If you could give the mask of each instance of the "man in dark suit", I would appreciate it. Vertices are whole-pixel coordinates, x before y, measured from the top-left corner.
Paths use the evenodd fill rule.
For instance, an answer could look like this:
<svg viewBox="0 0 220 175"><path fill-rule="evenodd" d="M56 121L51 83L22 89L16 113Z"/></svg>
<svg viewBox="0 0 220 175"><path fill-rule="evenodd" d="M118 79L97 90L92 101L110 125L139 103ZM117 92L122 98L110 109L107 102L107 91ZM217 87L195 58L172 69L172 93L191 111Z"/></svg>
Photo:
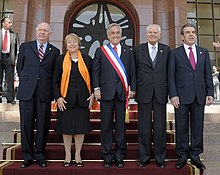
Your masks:
<svg viewBox="0 0 220 175"><path fill-rule="evenodd" d="M182 26L181 31L183 45L171 51L168 66L168 80L169 94L172 104L175 108L175 117L176 139L176 153L178 157L178 161L176 164L176 168L179 169L185 166L188 158L191 158L191 163L200 169L204 169L205 165L201 161L199 156L203 151L203 134L204 112L204 106L212 104L214 95L212 77L212 71L209 54L207 49L202 48L195 45L196 39L196 29L194 25L188 23ZM190 127L190 139L189 136L189 125Z"/></svg>
<svg viewBox="0 0 220 175"><path fill-rule="evenodd" d="M136 87L135 68L135 64L134 60L133 51L129 48L120 44L120 42L122 35L122 29L118 24L114 23L108 27L107 31L107 35L110 42L109 44L102 46L96 50L95 57L93 60L93 70L92 75L94 91L95 98L100 99L101 113L101 148L102 156L104 160L103 167L110 167L113 159L118 167L120 168L124 167L123 159L127 149L126 147L125 134L125 107L129 97L133 97L135 93ZM115 151L114 154L112 148L113 136L113 128L115 128ZM113 121L115 115L115 127L113 127ZM131 90L129 95L128 91L129 85Z"/></svg>
<svg viewBox="0 0 220 175"><path fill-rule="evenodd" d="M7 100L7 103L15 104L14 98L15 100L14 82L15 66L17 55L19 48L19 39L18 34L12 31L11 28L12 24L11 20L7 17L3 17L1 21L2 28L0 31L1 35L0 36L0 82L0 92L2 95L3 91L3 83L4 71L5 73L6 93L5 95ZM1 99L0 99L1 102L3 100Z"/></svg>
<svg viewBox="0 0 220 175"><path fill-rule="evenodd" d="M136 63L137 79L137 83L136 100L138 103L138 133L139 151L140 161L139 166L142 167L146 165L150 162L151 150L151 141L153 140L154 143L154 155L157 163L159 167L163 168L165 167L166 145L166 104L168 100L167 64L170 50L168 46L158 42L160 38L161 34L161 29L159 25L155 24L152 24L147 27L146 31L146 35L148 42L135 47L134 51ZM153 139L152 138L152 127L153 129Z"/></svg>
<svg viewBox="0 0 220 175"><path fill-rule="evenodd" d="M45 149L49 128L51 113L52 87L52 77L55 60L60 53L59 49L49 43L49 37L52 33L50 25L44 22L37 25L36 29L36 33L37 39L34 41L22 43L20 48L17 65L17 70L20 82L19 84L17 98L19 99L20 117L21 138L22 150L22 155L24 159L20 167L23 168L30 166L35 158L39 166L46 167L47 165L46 160ZM36 125L36 130L35 145L34 142L34 133L35 123Z"/></svg>

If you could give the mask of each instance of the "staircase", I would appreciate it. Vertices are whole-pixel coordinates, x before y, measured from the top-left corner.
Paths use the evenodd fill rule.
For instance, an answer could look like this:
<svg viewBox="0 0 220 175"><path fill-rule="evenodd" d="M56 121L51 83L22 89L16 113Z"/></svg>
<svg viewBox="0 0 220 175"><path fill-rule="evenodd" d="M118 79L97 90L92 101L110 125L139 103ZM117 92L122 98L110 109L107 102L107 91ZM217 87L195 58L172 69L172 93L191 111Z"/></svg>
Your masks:
<svg viewBox="0 0 220 175"><path fill-rule="evenodd" d="M220 102L218 101L219 102L214 102L214 104L210 106L206 106L205 109L204 128L204 137L203 135L204 143L204 152L201 156L201 159L203 159L206 166L206 168L203 173L203 175L220 175ZM169 120L170 120L172 124L171 125L173 129L174 132L175 130L174 112L172 110L171 106L168 105L168 111L170 111L169 116ZM197 168L196 170L198 174L200 173Z"/></svg>
<svg viewBox="0 0 220 175"><path fill-rule="evenodd" d="M210 107L207 108L207 113L205 118L204 133L204 155L203 153L204 158L204 162L207 168L204 172L204 175L220 175L220 104L216 104L215 107L216 108Z"/></svg>
<svg viewBox="0 0 220 175"><path fill-rule="evenodd" d="M64 150L62 136L54 132L56 117L56 112L53 112L51 121L50 132L46 149L49 166L45 168L39 167L36 163L28 168L22 169L19 167L22 160L20 141L19 116L17 103L14 107L10 104L0 104L0 111L1 123L0 132L0 141L5 146L1 146L2 151L2 161L0 161L0 175L18 175L22 174L27 175L37 175L41 174L46 175L59 175L63 174L74 175L101 175L105 174L114 175L118 174L121 175L169 175L173 174L184 175L194 175L199 174L199 170L189 164L179 171L175 167L176 160L175 149L173 125L173 108L168 104L168 108L169 113L167 121L167 148L166 167L163 169L159 168L152 157L150 164L142 168L138 167L138 157L137 130L137 109L136 104L130 105L130 122L127 126L127 135L128 151L125 160L125 167L120 169L114 165L110 168L103 168L100 153L101 149L100 144L100 110L91 110L91 118L92 132L86 135L82 151L82 158L85 165L81 168L73 166L66 168L62 166L64 158ZM73 142L72 149L74 153L74 144Z"/></svg>

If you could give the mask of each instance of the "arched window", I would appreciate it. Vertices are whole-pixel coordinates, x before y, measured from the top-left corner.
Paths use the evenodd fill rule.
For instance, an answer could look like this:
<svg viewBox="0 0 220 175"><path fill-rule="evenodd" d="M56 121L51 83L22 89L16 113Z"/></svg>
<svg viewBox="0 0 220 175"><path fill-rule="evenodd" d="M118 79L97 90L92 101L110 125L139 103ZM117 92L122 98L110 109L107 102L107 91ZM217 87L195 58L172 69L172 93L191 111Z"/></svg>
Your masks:
<svg viewBox="0 0 220 175"><path fill-rule="evenodd" d="M123 4L117 3L112 2L114 1L93 1L88 4L81 7L82 8L75 9L75 13L73 12L69 17L68 29L64 35L66 36L67 34L72 32L77 34L81 39L81 52L88 54L93 58L96 48L104 44L107 44L108 42L106 30L110 23L117 23L121 26L122 30L122 39L121 43L131 47L135 45L135 32L137 32L136 24L133 22L135 21L126 8L123 8ZM74 9L73 7L70 9Z"/></svg>

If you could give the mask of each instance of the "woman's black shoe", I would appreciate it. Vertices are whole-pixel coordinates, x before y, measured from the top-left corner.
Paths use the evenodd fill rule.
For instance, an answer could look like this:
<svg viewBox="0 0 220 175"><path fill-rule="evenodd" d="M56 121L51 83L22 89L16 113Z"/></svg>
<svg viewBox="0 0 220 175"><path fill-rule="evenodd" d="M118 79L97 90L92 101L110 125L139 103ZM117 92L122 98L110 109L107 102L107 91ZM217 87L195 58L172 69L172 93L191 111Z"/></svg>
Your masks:
<svg viewBox="0 0 220 175"><path fill-rule="evenodd" d="M63 165L65 167L70 167L71 165L71 161L69 162L64 162Z"/></svg>
<svg viewBox="0 0 220 175"><path fill-rule="evenodd" d="M82 167L83 166L83 162L75 162L75 166L78 167Z"/></svg>

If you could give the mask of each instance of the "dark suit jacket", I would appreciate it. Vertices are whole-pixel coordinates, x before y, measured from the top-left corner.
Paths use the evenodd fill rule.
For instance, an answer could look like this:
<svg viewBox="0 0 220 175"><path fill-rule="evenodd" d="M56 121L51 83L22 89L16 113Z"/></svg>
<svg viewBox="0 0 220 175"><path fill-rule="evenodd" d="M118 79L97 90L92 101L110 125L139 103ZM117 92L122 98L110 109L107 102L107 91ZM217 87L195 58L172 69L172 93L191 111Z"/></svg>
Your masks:
<svg viewBox="0 0 220 175"><path fill-rule="evenodd" d="M43 61L41 62L40 63L38 53L37 46L37 42L35 41L30 41L32 42L28 42L22 43L19 52L17 66L17 70L19 78L19 85L18 89L17 98L20 100L30 100L32 97L37 86L38 85L40 92L40 99L44 102L48 102L52 100L52 82L53 70L56 58L60 53L59 49L49 43L48 44L45 52Z"/></svg>
<svg viewBox="0 0 220 175"><path fill-rule="evenodd" d="M200 47L196 46L197 58L197 62L195 72L193 70L184 48L184 46L181 46L171 51L170 57L169 60L168 79L169 87L169 94L170 98L174 97L175 96L179 96L181 105L182 104L188 104L192 103L195 99L195 96L199 104L204 105L205 105L206 100L206 96L213 96L213 87L212 72L208 50Z"/></svg>
<svg viewBox="0 0 220 175"><path fill-rule="evenodd" d="M74 78L70 76L69 85L67 93L65 100L67 101L67 105L70 107L74 106L74 105L77 99L81 107L88 107L89 103L90 102L86 100L90 96L86 83L80 73L76 69L74 70L72 69L70 70L77 74L77 79L74 79ZM57 60L55 65L55 69L53 79L53 91L55 99L57 99L61 97L60 88L61 81L63 69L62 66L64 58L65 55L60 55ZM90 56L84 55L82 54L83 59L89 72L91 72L92 59Z"/></svg>
<svg viewBox="0 0 220 175"><path fill-rule="evenodd" d="M15 65L16 60L18 51L19 49L19 38L17 33L12 31L10 31L10 55L9 59L10 57L10 63L13 65ZM0 48L2 48L2 40L3 42L2 33L1 35L2 31L1 29L0 32ZM0 49L0 59L2 54L2 49Z"/></svg>
<svg viewBox="0 0 220 175"><path fill-rule="evenodd" d="M126 99L126 95L122 84L119 77L113 67L104 54L101 49L102 48L98 48L95 53L95 57L93 60L93 71L92 75L93 83L93 87L100 87L101 89L101 96L102 100L112 100L114 97L116 92L118 93L120 100L125 101ZM135 66L134 55L132 49L122 45L120 58L125 68L128 75L129 83L131 91L136 91L136 85Z"/></svg>
<svg viewBox="0 0 220 175"><path fill-rule="evenodd" d="M167 68L169 53L170 50L168 46L160 43L158 43L158 50L155 62L155 65L153 69L153 67L151 58L149 54L148 43L137 45L134 49L135 58L136 62L137 80L137 84L136 101L139 103L149 103L152 99L153 94L155 93L155 95L159 103L164 104L166 104L168 100L168 91L167 72Z"/></svg>

